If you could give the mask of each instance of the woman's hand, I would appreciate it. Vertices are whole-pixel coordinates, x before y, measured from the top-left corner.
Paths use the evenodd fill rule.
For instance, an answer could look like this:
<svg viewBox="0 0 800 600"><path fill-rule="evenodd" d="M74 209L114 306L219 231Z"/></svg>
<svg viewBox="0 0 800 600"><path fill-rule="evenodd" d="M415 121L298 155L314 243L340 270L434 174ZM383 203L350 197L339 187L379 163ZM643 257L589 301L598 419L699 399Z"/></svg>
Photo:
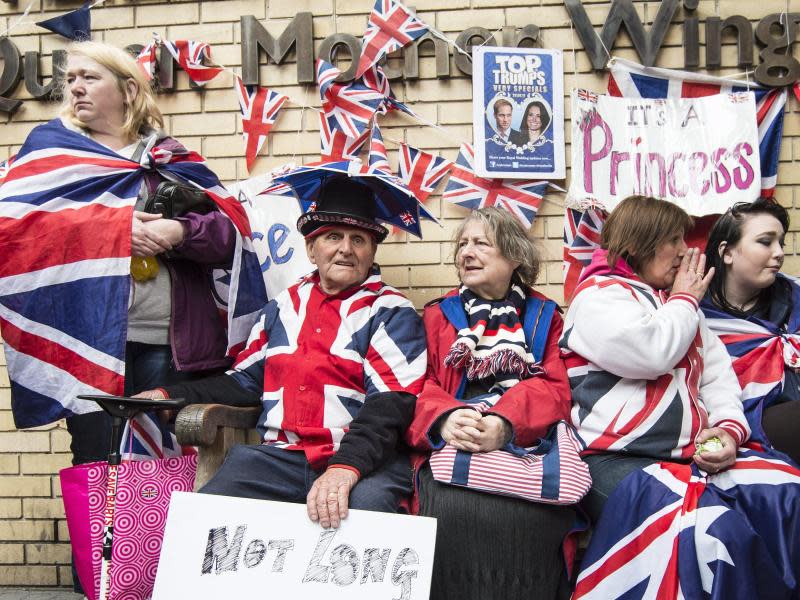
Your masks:
<svg viewBox="0 0 800 600"><path fill-rule="evenodd" d="M342 519L347 517L350 490L354 487L358 480L357 474L350 469L331 467L315 481L307 496L307 512L310 519L315 522L319 521L320 525L324 528L338 528Z"/></svg>
<svg viewBox="0 0 800 600"><path fill-rule="evenodd" d="M718 437L722 443L723 449L712 452L706 452L694 455L693 460L700 468L710 474L714 474L724 470L732 466L735 462L737 445L731 435L721 428L714 427L702 430L698 435L696 439L696 443L702 443L714 437Z"/></svg>
<svg viewBox="0 0 800 600"><path fill-rule="evenodd" d="M697 248L689 248L683 258L677 273L671 289L671 293L687 293L699 300L703 298L710 283L713 277L715 269L713 267L705 274L706 256Z"/></svg>
<svg viewBox="0 0 800 600"><path fill-rule="evenodd" d="M155 400L167 399L167 396L159 389L153 389L140 392L131 397ZM156 412L160 421L164 424L168 423L174 419L179 411L171 409L157 409Z"/></svg>
<svg viewBox="0 0 800 600"><path fill-rule="evenodd" d="M172 226L165 227L161 224L155 225L158 221L171 222L180 227L180 241L183 236L183 229L179 222L163 219L160 215L134 211L132 223L132 229L131 248L132 256L139 257L153 256L172 249L174 245L170 238L174 239L174 230ZM168 230L173 230L171 237Z"/></svg>
<svg viewBox="0 0 800 600"><path fill-rule="evenodd" d="M480 452L488 452L502 448L510 440L512 433L511 427L507 421L501 417L494 415L483 415L477 426L480 433L477 443Z"/></svg>
<svg viewBox="0 0 800 600"><path fill-rule="evenodd" d="M481 414L476 410L469 408L464 408L455 410L449 414L440 429L440 434L443 440L448 444L459 450L463 450L471 452L476 452L481 450L477 440L481 437L481 432L478 428L481 418Z"/></svg>

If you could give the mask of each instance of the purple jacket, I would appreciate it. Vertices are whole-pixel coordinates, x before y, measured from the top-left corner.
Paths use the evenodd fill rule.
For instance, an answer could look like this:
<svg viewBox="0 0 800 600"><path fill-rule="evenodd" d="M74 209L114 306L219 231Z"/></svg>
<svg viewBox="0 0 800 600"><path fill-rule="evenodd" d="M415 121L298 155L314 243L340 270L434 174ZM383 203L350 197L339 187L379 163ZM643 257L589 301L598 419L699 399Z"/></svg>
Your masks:
<svg viewBox="0 0 800 600"><path fill-rule="evenodd" d="M195 371L228 367L232 360L226 356L227 338L223 318L215 303L211 289L210 269L217 267L229 267L235 251L235 230L231 221L218 210L203 215L192 213L175 219L184 226L185 237L182 243L163 258L171 277L171 300L172 312L170 320L169 335L174 365L178 371Z"/></svg>

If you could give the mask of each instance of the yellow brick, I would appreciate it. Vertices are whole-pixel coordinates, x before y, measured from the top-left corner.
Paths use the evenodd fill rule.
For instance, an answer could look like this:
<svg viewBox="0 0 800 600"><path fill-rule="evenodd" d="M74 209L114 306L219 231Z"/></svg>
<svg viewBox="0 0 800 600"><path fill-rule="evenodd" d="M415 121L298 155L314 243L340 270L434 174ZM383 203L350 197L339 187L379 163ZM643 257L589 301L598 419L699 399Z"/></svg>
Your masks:
<svg viewBox="0 0 800 600"><path fill-rule="evenodd" d="M46 452L50 450L50 435L45 432L36 432L17 431L13 432L6 432L0 433L0 453L9 452Z"/></svg>
<svg viewBox="0 0 800 600"><path fill-rule="evenodd" d="M4 540L23 541L47 541L54 540L54 525L52 520L19 520L17 521L0 521L0 539Z"/></svg>
<svg viewBox="0 0 800 600"><path fill-rule="evenodd" d="M0 581L0 585L23 586L53 586L58 583L56 567L52 566L9 566L1 570Z"/></svg>
<svg viewBox="0 0 800 600"><path fill-rule="evenodd" d="M24 455L20 456L22 473L25 474L49 474L56 473L61 469L71 466L71 456L65 453L63 454L34 454Z"/></svg>
<svg viewBox="0 0 800 600"><path fill-rule="evenodd" d="M65 518L63 500L60 498L23 498L23 517L28 518L45 519L43 518L61 519Z"/></svg>
<svg viewBox="0 0 800 600"><path fill-rule="evenodd" d="M169 39L181 39L200 40L212 45L211 57L215 60L219 60L216 54L217 44L228 44L233 43L233 22L226 23L208 23L170 26L168 30ZM227 20L234 19L238 21L238 12L226 12ZM230 4L226 0L224 4ZM205 3L208 4L218 4L216 3Z"/></svg>
<svg viewBox="0 0 800 600"><path fill-rule="evenodd" d="M321 15L328 15L333 13L333 0L270 0L268 3L268 13L269 19L277 19L290 17L294 17L297 12L311 12L314 16Z"/></svg>
<svg viewBox="0 0 800 600"><path fill-rule="evenodd" d="M24 544L9 544L5 543L0 545L0 564L24 563Z"/></svg>
<svg viewBox="0 0 800 600"><path fill-rule="evenodd" d="M70 564L71 560L71 549L69 544L25 544L25 564Z"/></svg>
<svg viewBox="0 0 800 600"><path fill-rule="evenodd" d="M0 474L19 474L19 456L12 454L2 454L0 457Z"/></svg>
<svg viewBox="0 0 800 600"><path fill-rule="evenodd" d="M58 585L62 587L73 588L73 580L71 567L65 566L57 566L58 580Z"/></svg>
<svg viewBox="0 0 800 600"><path fill-rule="evenodd" d="M51 486L49 477L35 476L0 476L0 496L13 497L46 496L51 496Z"/></svg>
<svg viewBox="0 0 800 600"><path fill-rule="evenodd" d="M416 288L403 291L405 294L413 304L418 311L423 309L424 306L429 302L443 295L447 290L443 288Z"/></svg>
<svg viewBox="0 0 800 600"><path fill-rule="evenodd" d="M165 25L150 25L127 29L119 29L105 32L103 36L104 41L117 47L123 48L129 45L136 44L147 45L153 38L153 32L157 33L163 38L168 39L166 34L167 28Z"/></svg>
<svg viewBox="0 0 800 600"><path fill-rule="evenodd" d="M171 3L167 4L161 4L154 6L136 6L136 27L148 27L154 25L189 23L196 23L199 19L199 6L195 3Z"/></svg>
<svg viewBox="0 0 800 600"><path fill-rule="evenodd" d="M19 519L22 515L22 500L19 498L0 498L0 519Z"/></svg>
<svg viewBox="0 0 800 600"><path fill-rule="evenodd" d="M235 133L236 129L236 119L234 114L205 114L201 119L196 115L175 115L170 117L171 125L171 132L173 136L192 135L209 135Z"/></svg>
<svg viewBox="0 0 800 600"><path fill-rule="evenodd" d="M51 444L51 448L54 453L65 453L70 451L70 447L71 437L69 433L66 429L58 429L50 432Z"/></svg>
<svg viewBox="0 0 800 600"><path fill-rule="evenodd" d="M93 30L97 31L127 27L134 27L134 14L133 7L119 6L121 7L111 7L106 5L102 5L92 9L91 13L92 25Z"/></svg>
<svg viewBox="0 0 800 600"><path fill-rule="evenodd" d="M410 285L414 287L450 287L458 285L459 281L455 270L443 269L439 266L415 266L410 271Z"/></svg>
<svg viewBox="0 0 800 600"><path fill-rule="evenodd" d="M191 114L194 116L201 112L203 93L196 91L191 90L179 92L158 94L157 102L158 106L163 114Z"/></svg>
<svg viewBox="0 0 800 600"><path fill-rule="evenodd" d="M409 283L409 273L408 275L409 268L405 266L399 267L386 267L381 269L383 280L388 283L388 284L401 289L408 287Z"/></svg>
<svg viewBox="0 0 800 600"><path fill-rule="evenodd" d="M238 21L240 15L251 15L260 20L265 18L265 0L223 0L221 1L206 1L202 3L201 8L202 21L206 23L218 21L228 21L233 20Z"/></svg>
<svg viewBox="0 0 800 600"><path fill-rule="evenodd" d="M440 264L440 244L435 242L426 242L419 241L400 244L380 245L376 261L383 266L412 264L416 265L427 264Z"/></svg>

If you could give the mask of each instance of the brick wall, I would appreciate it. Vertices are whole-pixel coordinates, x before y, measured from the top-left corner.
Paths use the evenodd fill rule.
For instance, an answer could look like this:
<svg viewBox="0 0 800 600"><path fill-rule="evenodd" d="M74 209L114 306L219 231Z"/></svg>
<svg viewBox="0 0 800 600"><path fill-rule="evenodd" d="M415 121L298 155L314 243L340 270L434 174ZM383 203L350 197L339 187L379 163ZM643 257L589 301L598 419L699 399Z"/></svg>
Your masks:
<svg viewBox="0 0 800 600"><path fill-rule="evenodd" d="M70 585L68 540L56 471L69 464L68 437L62 423L17 433L10 414L10 393L4 358L0 352L0 566L0 585ZM118 46L146 42L154 31L169 39L196 39L211 43L216 61L234 68L240 65L240 14L253 14L276 37L298 10L313 12L315 43L334 32L362 35L372 0L317 0L135 1L109 0L92 11L95 38ZM591 71L589 61L571 27L562 0L417 0L414 4L424 20L453 38L465 28L480 25L492 31L506 25L540 25L542 47L564 49L565 91L577 86L602 91L606 78ZM229 74L212 81L204 92L190 90L185 74L180 73L178 91L159 97L168 131L208 158L211 166L225 182L246 178L240 120ZM393 84L394 92L422 117L440 125L445 131L419 125L404 116L390 116L380 121L394 167L396 163L393 140L401 140L454 159L461 142L471 138L471 81L451 67L452 78L437 81L433 56L422 55L419 81ZM407 293L419 307L456 283L448 240L464 211L442 202L438 196L430 201L430 210L443 221L444 228L425 222L423 241L394 234L378 253L387 280ZM261 153L255 175L291 160L298 163L315 159L319 151L316 113L291 106L285 109ZM791 97L787 106L777 196L784 205L792 209L793 228L786 241L786 271L800 273L800 163L800 118L797 102ZM538 288L563 303L560 260L564 197L558 193L549 195L533 228L547 259ZM81 1L34 0L30 14L9 36L21 51L41 51L44 76L50 76L50 52L64 46L64 40L32 23L80 6ZM33 126L55 115L55 105L28 100L13 117L0 112L0 161L15 152ZM763 0L755 4L731 0L701 0L696 14L703 22L707 16L743 14L755 21L772 12L785 11L785 0ZM261 67L262 83L278 89L297 101L318 105L316 88L297 85L294 65ZM659 59L659 66L682 67L683 61L681 22L686 15L681 7L668 32ZM0 33L18 18L29 0L0 1ZM584 2L592 22L599 27L605 19L611 2ZM638 60L625 33L621 35L613 55ZM660 2L636 2L640 16L649 26ZM722 65L735 66L735 49L728 38L722 54ZM21 83L13 97L30 98ZM734 73L736 68L727 68L715 74Z"/></svg>

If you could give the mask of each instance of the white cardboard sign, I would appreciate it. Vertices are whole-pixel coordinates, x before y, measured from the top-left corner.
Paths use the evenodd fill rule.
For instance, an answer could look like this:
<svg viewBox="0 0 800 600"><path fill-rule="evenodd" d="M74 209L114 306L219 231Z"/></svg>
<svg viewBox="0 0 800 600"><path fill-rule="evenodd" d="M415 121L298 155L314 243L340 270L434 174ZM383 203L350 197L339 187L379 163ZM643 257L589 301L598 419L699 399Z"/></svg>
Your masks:
<svg viewBox="0 0 800 600"><path fill-rule="evenodd" d="M260 590L263 598L323 598L327 600L411 600L428 598L434 554L436 520L430 518L352 510L338 529L324 529L308 519L305 505L181 492L172 494L154 590L153 600L247 598Z"/></svg>

